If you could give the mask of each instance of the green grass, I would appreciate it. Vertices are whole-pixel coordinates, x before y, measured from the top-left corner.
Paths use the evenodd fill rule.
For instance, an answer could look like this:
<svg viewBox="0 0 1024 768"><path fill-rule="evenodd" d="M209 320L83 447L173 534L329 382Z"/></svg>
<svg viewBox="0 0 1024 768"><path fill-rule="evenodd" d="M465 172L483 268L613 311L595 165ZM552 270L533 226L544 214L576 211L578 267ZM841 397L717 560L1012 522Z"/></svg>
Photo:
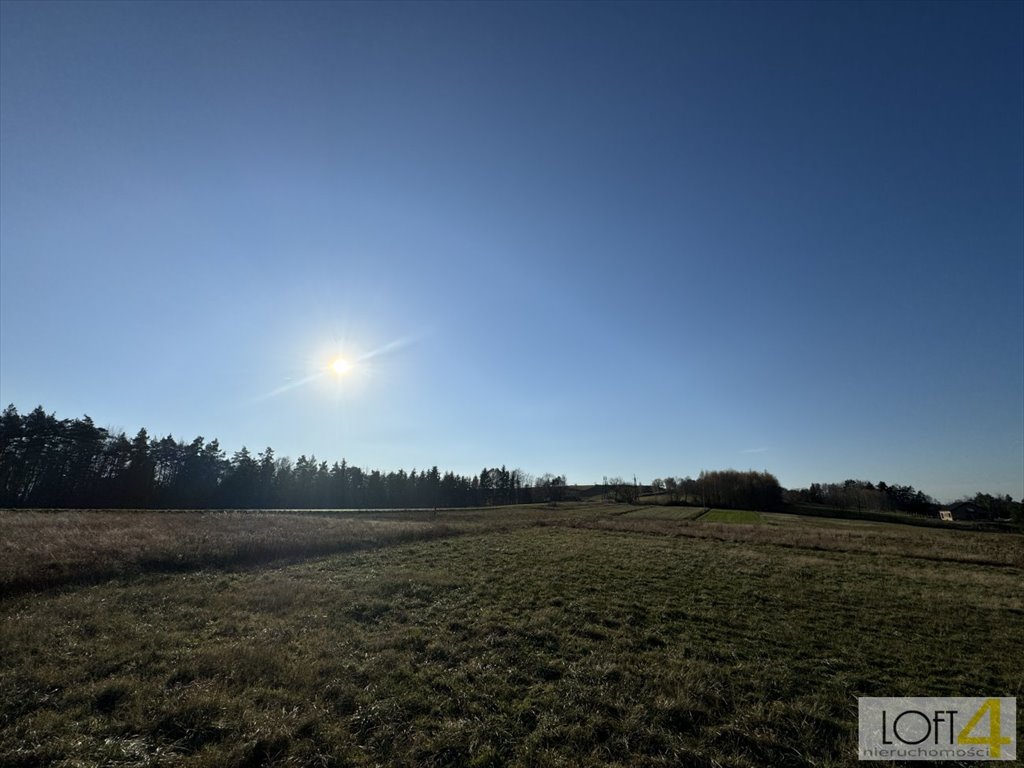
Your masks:
<svg viewBox="0 0 1024 768"><path fill-rule="evenodd" d="M744 523L751 524L757 524L763 521L761 514L759 512L746 510L733 510L712 509L699 518L703 522Z"/></svg>
<svg viewBox="0 0 1024 768"><path fill-rule="evenodd" d="M568 766L856 766L856 697L899 695L1024 695L1021 536L936 531L878 524L865 529L805 525L801 519L754 526L717 522L636 518L628 507L581 507L504 516L504 523L467 515L457 536L394 540L300 562L234 568L198 560L190 570L126 572L107 582L24 592L0 601L0 762L6 766L158 765L163 766Z"/></svg>

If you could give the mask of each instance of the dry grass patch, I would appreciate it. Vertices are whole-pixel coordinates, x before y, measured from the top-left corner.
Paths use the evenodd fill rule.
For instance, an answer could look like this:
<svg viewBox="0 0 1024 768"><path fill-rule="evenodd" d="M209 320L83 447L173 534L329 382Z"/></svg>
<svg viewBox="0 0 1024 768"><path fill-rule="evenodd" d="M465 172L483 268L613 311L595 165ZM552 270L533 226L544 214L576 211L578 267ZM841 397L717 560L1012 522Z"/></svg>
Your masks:
<svg viewBox="0 0 1024 768"><path fill-rule="evenodd" d="M63 585L89 582L150 571L185 571L197 569L249 566L284 559L301 559L416 540L450 536L462 533L508 530L550 522L599 519L621 509L615 504L539 504L507 507L428 510L306 511L183 511L101 510L31 511L0 510L0 596Z"/></svg>
<svg viewBox="0 0 1024 768"><path fill-rule="evenodd" d="M90 581L148 571L191 570L206 567L244 566L281 559L309 557L406 541L447 536L460 532L458 527L441 521L373 520L356 518L245 512L4 512L0 512L0 594Z"/></svg>

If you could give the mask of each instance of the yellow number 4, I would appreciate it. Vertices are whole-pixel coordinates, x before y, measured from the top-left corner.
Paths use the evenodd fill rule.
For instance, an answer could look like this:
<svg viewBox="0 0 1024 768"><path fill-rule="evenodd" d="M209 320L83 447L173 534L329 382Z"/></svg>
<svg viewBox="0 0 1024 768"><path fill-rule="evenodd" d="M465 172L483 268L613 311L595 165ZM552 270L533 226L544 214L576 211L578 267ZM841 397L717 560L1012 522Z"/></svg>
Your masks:
<svg viewBox="0 0 1024 768"><path fill-rule="evenodd" d="M997 698L991 698L986 700L958 735L957 743L962 745L969 744L988 745L990 749L990 758L1001 758L1001 745L1010 744L1012 740L1008 737L1001 736L1001 701ZM971 736L970 733L975 729L986 712L989 714L989 736Z"/></svg>

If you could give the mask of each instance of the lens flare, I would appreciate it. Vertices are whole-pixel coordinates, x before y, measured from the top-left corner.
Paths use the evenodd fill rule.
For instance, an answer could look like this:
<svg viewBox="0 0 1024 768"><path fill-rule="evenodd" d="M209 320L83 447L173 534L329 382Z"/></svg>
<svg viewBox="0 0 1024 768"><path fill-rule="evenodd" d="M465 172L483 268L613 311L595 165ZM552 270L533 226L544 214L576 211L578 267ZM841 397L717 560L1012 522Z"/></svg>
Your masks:
<svg viewBox="0 0 1024 768"><path fill-rule="evenodd" d="M337 357L331 362L329 368L335 374L339 376L344 376L352 370L352 363L346 359L341 357Z"/></svg>
<svg viewBox="0 0 1024 768"><path fill-rule="evenodd" d="M356 392L361 384L365 385L367 378L374 375L375 360L392 354L421 340L426 334L422 332L417 334L398 338L368 352L358 353L353 347L348 346L349 357L336 354L340 346L335 339L334 350L328 355L324 349L312 359L305 375L298 375L286 383L252 399L253 403L260 402L329 378L338 380L332 389L337 393L343 390L347 392Z"/></svg>

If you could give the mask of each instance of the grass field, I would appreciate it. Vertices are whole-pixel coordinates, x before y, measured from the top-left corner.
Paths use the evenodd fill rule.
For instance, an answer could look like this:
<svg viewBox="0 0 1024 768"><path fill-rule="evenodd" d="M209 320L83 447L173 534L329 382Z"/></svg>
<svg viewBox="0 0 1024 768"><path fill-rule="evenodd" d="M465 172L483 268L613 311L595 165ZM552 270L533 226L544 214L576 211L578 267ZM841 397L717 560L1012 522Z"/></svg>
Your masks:
<svg viewBox="0 0 1024 768"><path fill-rule="evenodd" d="M556 509L496 510L380 516L243 515L72 513L0 513L6 593L0 607L0 765L374 766L383 765L853 766L855 759L857 695L1024 695L1024 538L1017 535L941 531L875 523L857 526L811 525L806 519L764 514L762 523L664 517L623 506L563 505ZM181 536L182 562L168 561ZM274 549L278 534L298 543ZM48 557L61 577L46 577ZM85 552L97 553L93 576Z"/></svg>

